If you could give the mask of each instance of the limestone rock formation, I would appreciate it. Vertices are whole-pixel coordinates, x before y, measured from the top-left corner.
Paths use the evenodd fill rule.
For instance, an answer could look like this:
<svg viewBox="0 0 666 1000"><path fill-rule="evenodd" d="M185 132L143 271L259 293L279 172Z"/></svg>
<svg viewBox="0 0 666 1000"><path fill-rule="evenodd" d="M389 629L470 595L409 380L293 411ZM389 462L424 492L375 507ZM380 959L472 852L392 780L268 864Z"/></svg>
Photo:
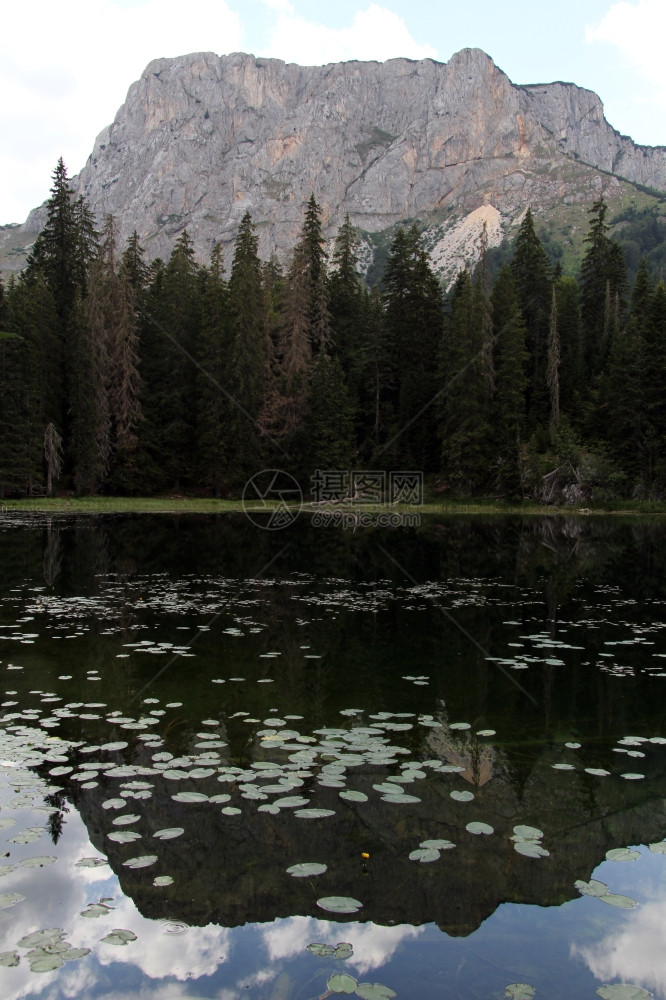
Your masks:
<svg viewBox="0 0 666 1000"><path fill-rule="evenodd" d="M179 233L187 227L200 258L206 260L215 240L229 247L247 208L258 226L262 256L286 253L300 229L304 204L313 191L322 207L327 236L333 237L345 214L369 238L406 220L418 220L429 229L429 245L443 275L475 256L465 240L477 245L484 220L492 246L529 205L542 212L558 204L581 205L581 215L602 190L611 198L628 186L621 180L666 190L666 148L639 147L605 121L601 101L594 93L565 83L516 87L482 50L465 48L445 64L429 61L346 62L311 68L239 53L223 56L203 52L151 62L129 92L113 123L100 133L86 165L73 182L76 192L84 194L99 217L113 212L125 238L136 228L149 255L166 257ZM44 222L44 207L32 211L24 227L6 229L0 239L14 247L14 266L23 266L23 246Z"/></svg>

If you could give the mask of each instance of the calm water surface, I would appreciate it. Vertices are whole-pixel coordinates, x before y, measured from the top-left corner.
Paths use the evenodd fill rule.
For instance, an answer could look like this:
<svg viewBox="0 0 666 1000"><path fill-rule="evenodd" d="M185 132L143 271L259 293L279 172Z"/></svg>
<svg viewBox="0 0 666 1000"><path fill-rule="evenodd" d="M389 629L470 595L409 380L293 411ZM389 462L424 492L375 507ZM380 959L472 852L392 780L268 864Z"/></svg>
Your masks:
<svg viewBox="0 0 666 1000"><path fill-rule="evenodd" d="M0 991L1 997L304 1000L345 993L373 1000L463 998L666 997L663 927L666 919L666 533L659 523L602 519L432 518L419 529L351 531L316 529L302 520L283 531L263 531L240 516L49 518L5 514L0 520Z"/></svg>

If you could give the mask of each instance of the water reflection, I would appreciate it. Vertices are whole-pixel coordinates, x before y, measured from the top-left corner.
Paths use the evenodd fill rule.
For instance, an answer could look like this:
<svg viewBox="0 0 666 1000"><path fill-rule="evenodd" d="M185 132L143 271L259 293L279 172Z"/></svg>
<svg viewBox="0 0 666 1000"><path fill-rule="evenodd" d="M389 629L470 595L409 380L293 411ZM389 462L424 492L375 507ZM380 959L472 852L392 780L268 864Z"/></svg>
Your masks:
<svg viewBox="0 0 666 1000"><path fill-rule="evenodd" d="M235 518L32 520L26 528L0 529L0 676L5 682L1 727L14 734L47 733L63 744L38 766L47 811L36 818L8 780L2 815L15 813L21 829L41 823L48 845L10 846L16 869L3 877L0 892L23 892L26 900L0 912L1 949L14 949L24 934L61 925L71 946L92 949L89 956L36 979L26 964L0 970L6 996L132 996L171 1000L178 996L280 1000L321 994L331 968L305 951L309 943L351 941L355 952L343 966L359 978L369 975L424 1000L443 995L437 965L445 955L460 996L501 995L505 984L531 977L556 996L545 975L551 949L562 989L623 977L664 995L665 977L656 940L666 909L659 887L666 859L648 855L598 876L642 904L627 914L577 896L574 881L589 878L609 848L660 840L666 831L666 755L662 690L666 652L664 531L651 525L603 521L495 519L432 521L416 532L337 534L295 525L289 546ZM548 858L521 857L510 838L517 823L541 828ZM317 899L334 893L358 898L364 906L355 916L323 919ZM289 794L330 813L320 819L300 818L296 809L263 812L261 807ZM409 860L422 840L447 838L457 845L431 864ZM504 928L508 902L525 912L521 954ZM286 867L304 861L324 861L329 871L312 879L291 879ZM20 859L53 851L59 861L39 871L20 867ZM137 940L118 948L101 940L115 926L135 933ZM80 917L86 906L106 897L113 909L99 920ZM380 786L401 781L406 804L386 800ZM77 860L93 853L109 857L101 868L76 868ZM155 866L128 869L128 858L155 853ZM107 835L122 828L138 834L134 843L118 843ZM492 836L475 836L466 829L472 821L492 825ZM154 831L182 826L183 837L159 841ZM567 928L566 948L555 932L559 913ZM172 875L173 886L154 886L155 875ZM119 827L113 819L133 813L137 820ZM463 790L474 798L457 802L449 793ZM273 559L268 577L257 573ZM120 812L106 805L120 797Z"/></svg>
<svg viewBox="0 0 666 1000"><path fill-rule="evenodd" d="M640 986L655 993L658 998L666 998L666 954L663 948L663 929L666 924L666 866L662 855L654 856L643 846L640 861L631 864L633 871L622 878L617 869L624 866L605 864L595 872L595 877L600 879L614 877L614 886L632 885L632 891L640 893L642 902L638 908L624 914L611 931L593 944L586 946L575 944L571 947L571 955L583 960L596 979L605 983L617 979Z"/></svg>

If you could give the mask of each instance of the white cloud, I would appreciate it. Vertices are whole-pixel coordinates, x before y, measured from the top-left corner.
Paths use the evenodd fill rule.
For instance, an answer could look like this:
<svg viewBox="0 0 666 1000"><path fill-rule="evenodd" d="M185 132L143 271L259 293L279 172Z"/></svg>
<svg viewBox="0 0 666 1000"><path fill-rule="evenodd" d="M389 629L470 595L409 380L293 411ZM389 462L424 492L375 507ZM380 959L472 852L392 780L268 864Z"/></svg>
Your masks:
<svg viewBox="0 0 666 1000"><path fill-rule="evenodd" d="M606 14L598 23L586 29L586 41L611 44L617 47L629 66L650 84L650 95L645 99L661 112L666 108L666 78L663 71L663 49L666 32L666 5L663 0L639 0L636 4L621 0L612 5Z"/></svg>
<svg viewBox="0 0 666 1000"><path fill-rule="evenodd" d="M420 44L411 35L403 20L395 13L375 3L355 13L351 26L343 28L331 28L296 15L287 0L262 0L266 5L277 10L279 17L271 32L268 49L261 54L307 65L319 65L331 62L350 60L385 60L396 57L417 59L437 57L437 51L429 44Z"/></svg>
<svg viewBox="0 0 666 1000"><path fill-rule="evenodd" d="M663 929L666 918L666 900L649 902L628 915L619 929L610 934L597 944L586 947L571 946L572 955L582 958L594 976L604 984L617 978L624 982L635 984L654 992L661 997L666 996L666 956L663 950Z"/></svg>
<svg viewBox="0 0 666 1000"><path fill-rule="evenodd" d="M283 14L291 15L295 12L290 0L260 0L264 5L269 8L277 11Z"/></svg>
<svg viewBox="0 0 666 1000"><path fill-rule="evenodd" d="M148 0L140 6L119 5L115 0L70 0L65 9L48 0L34 0L21 4L12 4L3 9L3 28L0 39L0 173L11 180L0 191L0 223L23 220L28 210L41 200L31 193L40 189L42 198L47 196L50 176L60 154L73 175L83 166L98 132L113 120L131 84L153 58L177 56L194 51L232 52L243 48L243 33L240 18L223 0L189 0L186 18L180 0Z"/></svg>
<svg viewBox="0 0 666 1000"><path fill-rule="evenodd" d="M345 925L344 932L345 939L353 943L354 955L345 962L345 966L353 967L359 975L363 975L388 963L404 941L418 937L425 928L402 925L389 927L367 923L352 922ZM296 916L276 921L262 930L262 940L272 962L292 958L304 952L308 943L316 941L336 945L341 939L341 928L337 923L309 917Z"/></svg>

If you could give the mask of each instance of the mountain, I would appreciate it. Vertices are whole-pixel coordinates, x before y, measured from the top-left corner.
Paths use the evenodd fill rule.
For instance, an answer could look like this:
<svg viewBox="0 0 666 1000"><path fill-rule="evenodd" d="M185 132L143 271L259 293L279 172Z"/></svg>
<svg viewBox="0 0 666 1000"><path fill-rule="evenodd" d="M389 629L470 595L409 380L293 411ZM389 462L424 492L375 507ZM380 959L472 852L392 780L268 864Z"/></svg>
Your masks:
<svg viewBox="0 0 666 1000"><path fill-rule="evenodd" d="M322 207L327 236L332 238L346 213L364 237L366 269L398 223L416 219L427 229L427 243L438 271L449 279L463 262L476 257L484 222L490 246L498 244L529 205L573 251L587 229L586 210L602 192L613 207L644 206L653 192L666 191L666 147L640 147L607 124L598 95L569 83L515 86L481 49L464 49L445 64L432 61L345 62L310 68L235 52L227 57L203 52L151 62L129 92L113 123L101 132L85 166L72 185L87 198L99 218L113 212L125 238L136 228L149 256L167 256L178 234L186 227L202 260L206 260L216 239L229 249L244 211L249 209L258 228L261 255L286 254L301 227L304 203L313 191ZM44 206L31 212L25 224L0 229L0 251L12 269L23 267L29 244L46 220Z"/></svg>

